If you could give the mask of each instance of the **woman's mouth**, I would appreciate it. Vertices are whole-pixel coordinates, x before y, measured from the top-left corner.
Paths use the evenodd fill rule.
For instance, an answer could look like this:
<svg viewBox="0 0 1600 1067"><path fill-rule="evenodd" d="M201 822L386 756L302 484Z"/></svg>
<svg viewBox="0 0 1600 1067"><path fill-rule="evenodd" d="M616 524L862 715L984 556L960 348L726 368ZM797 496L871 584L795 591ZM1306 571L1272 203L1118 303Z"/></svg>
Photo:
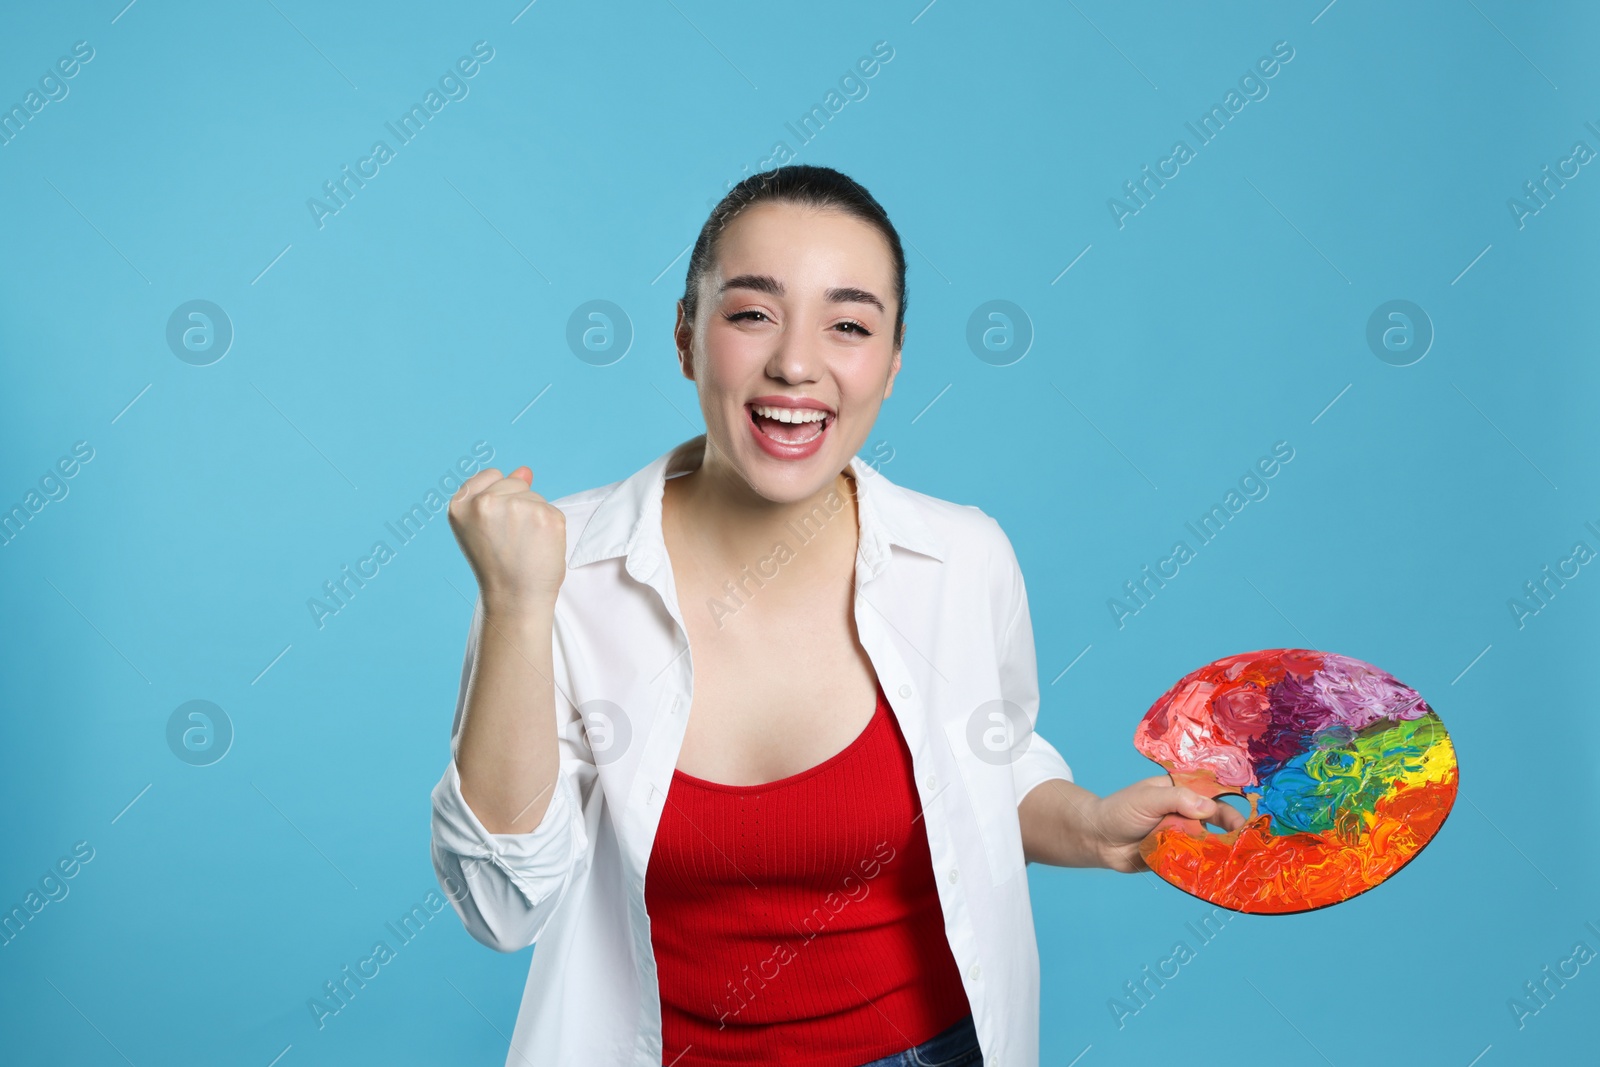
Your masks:
<svg viewBox="0 0 1600 1067"><path fill-rule="evenodd" d="M826 429L831 417L825 412L813 409L772 407L760 405L750 405L751 420L766 435L785 444L803 444L819 436Z"/></svg>
<svg viewBox="0 0 1600 1067"><path fill-rule="evenodd" d="M758 444L766 451L777 458L790 459L805 458L815 453L836 419L832 413L812 408L798 408L759 404L747 404L749 422Z"/></svg>

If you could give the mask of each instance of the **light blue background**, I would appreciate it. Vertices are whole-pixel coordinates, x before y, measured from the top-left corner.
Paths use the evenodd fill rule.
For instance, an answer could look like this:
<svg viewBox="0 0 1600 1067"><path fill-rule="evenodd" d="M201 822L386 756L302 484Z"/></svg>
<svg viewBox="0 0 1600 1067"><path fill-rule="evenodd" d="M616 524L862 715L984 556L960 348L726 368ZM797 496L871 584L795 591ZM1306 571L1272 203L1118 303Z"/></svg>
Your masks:
<svg viewBox="0 0 1600 1067"><path fill-rule="evenodd" d="M882 200L908 243L910 295L904 369L868 443L893 449L889 478L993 513L1016 544L1030 592L1043 695L1040 728L1099 793L1155 771L1130 745L1137 718L1180 675L1222 654L1286 644L1335 650L1379 664L1424 693L1451 729L1463 768L1458 806L1428 852L1386 886L1337 908L1291 918L1238 917L1120 1030L1107 1004L1208 910L1152 877L1030 867L1042 968L1043 1063L1236 1062L1240 1045L1288 1063L1551 1063L1592 1054L1600 965L1587 966L1520 1030L1507 1001L1600 927L1594 850L1598 572L1589 565L1520 629L1506 602L1581 540L1596 549L1594 256L1600 176L1590 164L1520 229L1506 202L1600 124L1593 7L1486 0L1421 4L979 4L951 0L761 8L702 0L327 7L294 0L218 5L117 1L10 7L0 37L0 104L12 105L79 39L96 55L1 152L0 504L9 509L79 439L96 455L0 554L4 601L0 901L8 910L80 839L96 856L0 955L1 1059L33 1064L501 1063L532 950L502 957L472 942L447 910L319 1032L305 1003L436 886L428 857L428 792L443 770L473 581L441 515L320 631L305 604L480 439L505 467L528 462L550 498L623 477L701 428L692 385L675 372L670 334L690 244L715 197L760 160L877 40L895 55L797 157L847 171ZM496 51L455 101L320 230L305 204L480 39ZM1295 458L1146 608L1118 629L1106 604L1280 439ZM1281 39L1295 58L1120 230L1106 204ZM624 307L637 336L625 357L603 368L577 359L564 340L570 312L593 298ZM1419 303L1438 334L1420 363L1391 367L1366 346L1367 317L1391 298ZM221 762L193 768L167 749L167 717L191 698L224 707L237 734ZM218 302L237 333L225 359L196 368L167 349L167 317L192 298ZM966 347L967 316L992 298L1022 306L1037 336L1024 359L993 367Z"/></svg>

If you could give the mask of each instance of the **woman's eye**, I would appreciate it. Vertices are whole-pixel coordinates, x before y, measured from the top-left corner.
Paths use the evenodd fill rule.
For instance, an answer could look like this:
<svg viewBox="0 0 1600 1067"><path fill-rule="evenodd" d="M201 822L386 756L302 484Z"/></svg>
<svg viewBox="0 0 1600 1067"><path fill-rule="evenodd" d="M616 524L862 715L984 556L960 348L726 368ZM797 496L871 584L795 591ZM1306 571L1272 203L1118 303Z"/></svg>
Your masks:
<svg viewBox="0 0 1600 1067"><path fill-rule="evenodd" d="M751 309L725 315L725 319L730 322L743 321L771 321L764 312ZM861 323L851 320L847 320L837 324L835 328L842 328L842 332L853 333L864 337L871 336L871 332Z"/></svg>

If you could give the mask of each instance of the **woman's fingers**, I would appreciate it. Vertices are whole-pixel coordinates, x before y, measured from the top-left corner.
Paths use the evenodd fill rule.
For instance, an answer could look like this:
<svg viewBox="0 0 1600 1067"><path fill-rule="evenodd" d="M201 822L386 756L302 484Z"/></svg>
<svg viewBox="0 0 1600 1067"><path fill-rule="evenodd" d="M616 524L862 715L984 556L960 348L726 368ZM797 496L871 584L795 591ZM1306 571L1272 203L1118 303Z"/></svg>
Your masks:
<svg viewBox="0 0 1600 1067"><path fill-rule="evenodd" d="M1240 831L1247 823L1247 817L1224 800L1207 797L1187 787L1172 785L1169 780L1165 787L1159 786L1159 780L1154 780L1151 795L1157 806L1156 814L1160 819L1159 826L1184 829L1188 832L1197 834L1206 832L1205 824L1216 826L1227 832Z"/></svg>
<svg viewBox="0 0 1600 1067"><path fill-rule="evenodd" d="M1193 836L1202 836L1205 832L1205 827L1202 821L1185 818L1178 814L1169 813L1161 818L1155 827L1153 832L1163 830L1178 830Z"/></svg>
<svg viewBox="0 0 1600 1067"><path fill-rule="evenodd" d="M505 476L496 468L484 468L466 480L454 495L464 501L492 488L498 493L520 491L531 488L533 474L530 468L523 464ZM521 486L509 484L513 480L522 482Z"/></svg>
<svg viewBox="0 0 1600 1067"><path fill-rule="evenodd" d="M483 491L486 496L510 496L527 495L543 502L545 498L531 490L532 472L527 466L520 466L509 474L490 483Z"/></svg>
<svg viewBox="0 0 1600 1067"><path fill-rule="evenodd" d="M1191 836L1202 837L1216 828L1229 833L1243 829L1248 821L1247 817L1226 801L1213 798L1184 785L1177 785L1169 776L1155 776L1140 780L1108 796L1101 803L1099 824L1106 839L1121 843L1136 843L1157 830L1179 830Z"/></svg>
<svg viewBox="0 0 1600 1067"><path fill-rule="evenodd" d="M1247 823L1247 817L1226 801L1216 798L1213 802L1215 809L1215 814L1206 817L1206 822L1219 826L1226 832L1232 832L1242 829Z"/></svg>
<svg viewBox="0 0 1600 1067"><path fill-rule="evenodd" d="M454 494L454 498L464 501L478 494L489 486L502 480L501 472L497 469L491 467L480 470L465 481Z"/></svg>
<svg viewBox="0 0 1600 1067"><path fill-rule="evenodd" d="M534 472L524 464L505 476L496 468L485 468L466 480L449 503L449 521L461 549L478 579L481 598L486 607L521 612L551 605L565 575L566 530L564 513L530 488Z"/></svg>

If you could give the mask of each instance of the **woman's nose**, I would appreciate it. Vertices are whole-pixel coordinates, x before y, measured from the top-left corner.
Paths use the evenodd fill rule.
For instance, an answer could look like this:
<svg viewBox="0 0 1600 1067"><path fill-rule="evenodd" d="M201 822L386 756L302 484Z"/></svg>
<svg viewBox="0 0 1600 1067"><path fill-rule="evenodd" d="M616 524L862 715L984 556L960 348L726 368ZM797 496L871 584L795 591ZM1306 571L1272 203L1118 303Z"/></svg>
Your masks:
<svg viewBox="0 0 1600 1067"><path fill-rule="evenodd" d="M820 375L823 357L818 340L795 334L786 334L779 337L767 364L767 372L770 377L792 383L816 380Z"/></svg>

